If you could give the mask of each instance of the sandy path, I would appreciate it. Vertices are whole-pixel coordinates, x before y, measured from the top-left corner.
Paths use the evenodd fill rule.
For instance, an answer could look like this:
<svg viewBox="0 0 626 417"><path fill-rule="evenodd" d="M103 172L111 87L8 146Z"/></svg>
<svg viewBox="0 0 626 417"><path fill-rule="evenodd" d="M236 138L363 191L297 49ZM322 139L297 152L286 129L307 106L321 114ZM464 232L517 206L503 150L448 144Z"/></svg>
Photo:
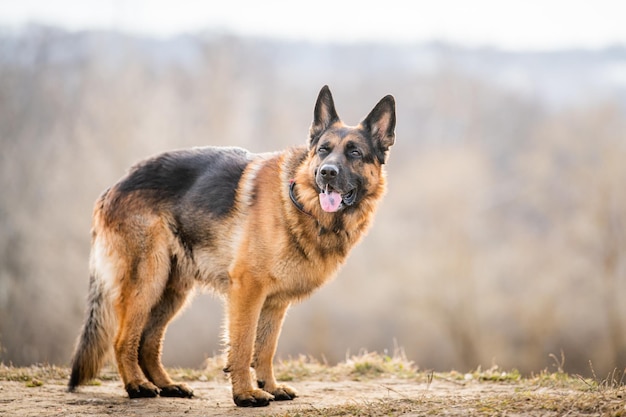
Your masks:
<svg viewBox="0 0 626 417"><path fill-rule="evenodd" d="M194 381L187 383L194 389L195 399L156 398L152 399L128 399L119 381L104 381L101 385L80 387L77 393L67 393L64 381L56 381L48 382L39 387L29 387L23 382L0 381L0 416L81 416L86 415L103 416L108 415L143 416L167 415L172 416L201 415L206 416L253 415L295 413L300 410L320 409L346 404L367 404L383 399L417 398L421 395L437 391L443 394L460 389L452 384L434 382L431 386L395 379L386 379L366 382L345 381L333 382L304 381L291 384L300 392L300 397L290 402L272 402L268 408L244 409L235 407L231 398L230 387L228 381Z"/></svg>
<svg viewBox="0 0 626 417"><path fill-rule="evenodd" d="M293 401L273 402L268 407L244 409L235 407L232 401L229 382L225 379L187 382L195 391L195 399L163 398L129 400L119 380L107 380L98 385L80 387L77 393L66 393L65 380L57 379L46 380L41 386L30 387L24 382L0 381L0 416L246 416L351 416L413 416L434 415L457 416L587 416L594 415L617 416L626 415L626 393L623 387L618 389L591 391L567 388L548 387L521 381L514 383L500 383L476 381L464 382L436 377L430 384L402 378L389 378L360 381L346 379L332 382L312 380L304 380L290 383L301 395Z"/></svg>

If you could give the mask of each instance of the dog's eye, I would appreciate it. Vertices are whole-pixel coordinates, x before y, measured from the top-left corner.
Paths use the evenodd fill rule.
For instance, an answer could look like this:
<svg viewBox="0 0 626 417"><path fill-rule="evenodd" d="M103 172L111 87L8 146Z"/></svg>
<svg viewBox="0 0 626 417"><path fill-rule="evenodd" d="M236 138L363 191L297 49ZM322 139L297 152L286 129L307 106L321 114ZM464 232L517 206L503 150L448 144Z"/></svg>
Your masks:
<svg viewBox="0 0 626 417"><path fill-rule="evenodd" d="M361 152L357 149L352 149L349 153L351 157L356 158L360 158L362 156Z"/></svg>
<svg viewBox="0 0 626 417"><path fill-rule="evenodd" d="M321 146L318 150L318 154L323 155L325 155L329 153L329 148L326 146Z"/></svg>

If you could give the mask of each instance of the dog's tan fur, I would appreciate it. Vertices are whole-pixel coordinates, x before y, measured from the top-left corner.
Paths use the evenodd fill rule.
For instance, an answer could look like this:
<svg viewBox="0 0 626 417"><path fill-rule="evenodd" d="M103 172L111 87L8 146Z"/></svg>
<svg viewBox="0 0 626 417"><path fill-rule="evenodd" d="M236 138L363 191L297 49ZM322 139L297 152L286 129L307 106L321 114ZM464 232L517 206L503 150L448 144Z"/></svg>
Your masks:
<svg viewBox="0 0 626 417"><path fill-rule="evenodd" d="M318 97L308 145L272 154L253 155L238 149L203 148L164 154L138 164L117 184L103 193L96 203L93 216L90 291L88 315L74 355L70 390L96 376L112 340L120 374L130 397L169 396L192 397L192 390L186 385L173 383L161 363L162 340L167 325L184 304L190 292L198 284L215 290L226 299L228 360L225 370L230 373L234 402L242 406L267 405L270 400L289 400L297 395L292 388L276 383L272 364L283 320L290 304L305 297L332 277L371 223L376 206L385 191L384 165L388 149L394 143L395 105L391 96L385 97L362 123L355 127L344 125L337 116L330 91L325 86ZM161 185L149 175L167 170L175 177L179 165L187 170L201 169L211 175L211 166L203 167L194 160L218 158L223 169L241 177L233 182L234 198L219 202L192 193L180 194L174 185ZM358 181L358 199L337 212L324 212L318 202L320 190L318 169L325 159ZM192 190L201 179L189 180L182 174L179 183ZM318 152L321 141L333 152ZM209 177L216 187L224 186L224 180L217 181ZM252 378L251 365L255 370L258 388ZM163 183L174 180L164 176Z"/></svg>

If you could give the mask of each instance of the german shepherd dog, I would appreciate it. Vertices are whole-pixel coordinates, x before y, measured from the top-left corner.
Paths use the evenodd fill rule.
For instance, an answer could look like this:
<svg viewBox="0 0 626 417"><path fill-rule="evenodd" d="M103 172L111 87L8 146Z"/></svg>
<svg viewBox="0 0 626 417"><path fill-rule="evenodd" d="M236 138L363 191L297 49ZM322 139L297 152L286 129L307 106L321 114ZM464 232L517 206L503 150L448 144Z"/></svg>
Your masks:
<svg viewBox="0 0 626 417"><path fill-rule="evenodd" d="M95 203L91 236L89 297L85 321L73 355L69 391L97 376L112 344L120 373L129 398L162 396L193 397L189 386L172 382L161 362L162 342L167 325L177 314L196 285L210 288L225 297L227 361L225 369L230 375L234 403L239 406L266 406L271 400L290 400L298 396L293 388L276 382L273 370L273 359L284 316L290 304L306 297L332 277L370 225L377 204L385 192L384 164L395 139L395 98L386 95L357 126L347 126L338 117L329 87L324 86L318 95L307 145L269 154L253 154L236 147L202 147L163 153L136 164L119 182L104 192Z"/></svg>

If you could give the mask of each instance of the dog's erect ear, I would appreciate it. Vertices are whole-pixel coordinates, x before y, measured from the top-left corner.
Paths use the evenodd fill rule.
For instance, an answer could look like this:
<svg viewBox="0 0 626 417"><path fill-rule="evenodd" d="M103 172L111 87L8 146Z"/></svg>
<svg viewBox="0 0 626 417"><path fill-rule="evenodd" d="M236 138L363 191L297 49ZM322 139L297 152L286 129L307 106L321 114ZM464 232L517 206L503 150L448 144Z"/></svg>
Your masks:
<svg viewBox="0 0 626 417"><path fill-rule="evenodd" d="M318 96L314 111L314 118L310 128L309 145L309 149L315 146L321 135L330 125L339 120L331 93L329 88L326 84L321 90Z"/></svg>
<svg viewBox="0 0 626 417"><path fill-rule="evenodd" d="M380 162L384 163L389 149L395 142L395 126L396 122L395 107L395 100L393 96L387 95L378 102L378 103L365 119L361 123L364 129L369 131L376 147L381 154Z"/></svg>

